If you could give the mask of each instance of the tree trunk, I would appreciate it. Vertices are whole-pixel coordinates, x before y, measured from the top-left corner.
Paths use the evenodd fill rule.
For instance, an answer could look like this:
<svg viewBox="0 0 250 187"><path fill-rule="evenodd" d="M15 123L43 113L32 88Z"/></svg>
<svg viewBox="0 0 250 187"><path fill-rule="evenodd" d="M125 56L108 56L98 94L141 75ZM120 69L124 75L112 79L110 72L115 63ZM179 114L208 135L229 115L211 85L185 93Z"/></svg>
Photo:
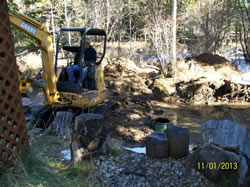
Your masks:
<svg viewBox="0 0 250 187"><path fill-rule="evenodd" d="M240 41L243 52L244 57L246 61L246 62L250 63L250 58L249 41L249 25L250 17L248 11L248 10L245 4L238 1L239 6L240 8L240 12L241 26L239 32L240 30ZM247 20L245 20L245 18L246 16Z"/></svg>
<svg viewBox="0 0 250 187"><path fill-rule="evenodd" d="M132 49L131 43L132 37L132 22L131 13L131 9L129 8L129 34L130 42L129 40L130 44L130 53ZM130 7L130 2L131 4L130 0L127 2L129 3L129 7Z"/></svg>
<svg viewBox="0 0 250 187"><path fill-rule="evenodd" d="M67 25L67 27L70 27L69 21L67 13L67 2L66 1L68 0L64 0L64 8L65 18ZM69 44L71 47L71 36L69 31L68 36Z"/></svg>
<svg viewBox="0 0 250 187"><path fill-rule="evenodd" d="M205 46L204 51L206 53L208 53L209 49L209 13L208 12L206 16L205 20L206 18L205 23L205 45L204 48Z"/></svg>
<svg viewBox="0 0 250 187"><path fill-rule="evenodd" d="M51 134L59 136L63 138L63 139L67 139L70 140L72 135L72 126L73 114L72 112L58 111L54 120L45 132L45 134Z"/></svg>
<svg viewBox="0 0 250 187"><path fill-rule="evenodd" d="M107 35L109 32L110 18L110 9L109 11L110 7L110 3L109 0L106 0L106 15L107 13L106 18L106 31Z"/></svg>
<svg viewBox="0 0 250 187"><path fill-rule="evenodd" d="M176 22L177 6L177 0L173 0L172 5L173 13L172 11L173 21L173 36L172 51L172 69L174 72L174 78L176 82Z"/></svg>
<svg viewBox="0 0 250 187"><path fill-rule="evenodd" d="M52 25L53 40L53 47L54 51L53 49L54 53L55 55L56 44L55 33L55 29L54 16L53 11L54 7L53 4L53 0L51 2L51 11Z"/></svg>

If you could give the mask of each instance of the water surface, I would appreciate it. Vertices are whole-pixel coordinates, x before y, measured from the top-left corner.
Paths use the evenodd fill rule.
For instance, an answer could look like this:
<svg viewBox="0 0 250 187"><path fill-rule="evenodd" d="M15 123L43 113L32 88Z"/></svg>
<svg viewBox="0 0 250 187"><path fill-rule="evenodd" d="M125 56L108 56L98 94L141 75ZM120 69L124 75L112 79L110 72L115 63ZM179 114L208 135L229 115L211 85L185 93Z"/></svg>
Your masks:
<svg viewBox="0 0 250 187"><path fill-rule="evenodd" d="M250 134L250 105L230 105L214 106L210 106L207 105L203 106L188 106L173 108L164 108L164 111L163 116L169 119L173 124L188 128L189 128L190 136L190 144L195 144L200 142L201 132L201 127L202 123L207 121L210 120L222 120L226 119L231 120L247 128L248 130L248 134Z"/></svg>

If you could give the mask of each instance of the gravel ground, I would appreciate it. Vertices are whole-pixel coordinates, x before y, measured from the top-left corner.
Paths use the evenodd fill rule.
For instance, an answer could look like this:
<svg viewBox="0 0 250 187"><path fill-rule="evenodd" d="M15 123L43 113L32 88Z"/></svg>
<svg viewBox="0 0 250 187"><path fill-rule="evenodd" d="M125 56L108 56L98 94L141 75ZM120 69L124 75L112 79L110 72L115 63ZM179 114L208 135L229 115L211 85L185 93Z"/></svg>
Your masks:
<svg viewBox="0 0 250 187"><path fill-rule="evenodd" d="M110 186L156 186L154 187L163 186L211 186L211 183L199 172L194 169L185 169L185 159L180 159L176 160L171 158L159 160L149 158L144 154L140 154L129 151L124 151L118 156L113 156L109 155L105 156L101 156L99 159L95 160L95 164L96 172L98 177L105 185Z"/></svg>

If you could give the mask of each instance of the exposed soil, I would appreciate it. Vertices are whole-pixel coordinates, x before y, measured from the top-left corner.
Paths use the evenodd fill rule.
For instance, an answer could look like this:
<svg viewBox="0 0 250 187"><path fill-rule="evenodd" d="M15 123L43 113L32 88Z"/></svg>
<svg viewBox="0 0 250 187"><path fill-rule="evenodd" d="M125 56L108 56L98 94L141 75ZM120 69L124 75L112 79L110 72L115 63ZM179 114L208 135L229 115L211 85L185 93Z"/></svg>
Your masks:
<svg viewBox="0 0 250 187"><path fill-rule="evenodd" d="M109 60L105 68L105 75L107 87L113 91L111 92L116 92L120 95L130 95L137 96L142 95L147 96L147 99L160 100L174 100L177 102L192 104L202 104L218 102L243 102L249 100L248 86L237 84L232 81L232 77L241 75L241 73L228 61L224 58L217 55L203 54L191 59L180 59L177 63L176 83L173 78L157 78L156 76L160 74L159 67L155 66L155 68L151 67L146 70L144 66L140 68L132 61L122 58Z"/></svg>
<svg viewBox="0 0 250 187"><path fill-rule="evenodd" d="M231 77L241 75L233 65L224 58L217 55L205 54L189 59L180 59L177 63L176 83L173 78L161 78L159 64L150 65L142 64L138 65L137 63L125 58L121 58L107 59L103 62L104 66L105 80L106 86L110 92L108 100L116 101L118 107L105 121L107 129L114 133L114 136L135 141L143 141L146 135L153 131L150 127L153 119L162 115L167 108L172 108L176 106L183 106L195 104L213 104L215 103L222 104L245 102L249 102L249 87L231 82ZM25 104L30 106L32 111L36 108L34 105L38 104L37 100L31 104Z"/></svg>
<svg viewBox="0 0 250 187"><path fill-rule="evenodd" d="M207 65L226 65L226 64L230 66L234 69L236 70L236 68L228 62L228 60L223 57L222 57L218 55L213 55L208 53L204 53L196 57L194 57L195 60L199 62L203 63Z"/></svg>
<svg viewBox="0 0 250 187"><path fill-rule="evenodd" d="M108 129L120 138L130 139L136 141L143 141L146 135L153 131L150 127L152 120L163 113L164 109L169 106L173 107L177 105L182 106L192 104L223 104L249 102L249 93L248 86L237 84L231 81L231 77L241 75L241 73L229 62L224 58L217 55L205 54L189 59L180 59L177 63L177 79L175 83L173 78L161 78L158 64L154 66L139 66L134 62L124 58L108 59L105 66L105 82L107 87L110 91L109 99L117 101L119 107L114 113L105 120L106 125Z"/></svg>

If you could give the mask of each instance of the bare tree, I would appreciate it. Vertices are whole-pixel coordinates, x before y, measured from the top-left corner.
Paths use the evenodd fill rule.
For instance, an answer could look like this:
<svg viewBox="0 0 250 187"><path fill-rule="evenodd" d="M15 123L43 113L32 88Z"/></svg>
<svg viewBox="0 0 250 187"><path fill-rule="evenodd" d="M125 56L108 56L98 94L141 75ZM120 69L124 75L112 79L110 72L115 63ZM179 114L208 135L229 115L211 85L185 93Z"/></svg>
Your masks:
<svg viewBox="0 0 250 187"><path fill-rule="evenodd" d="M146 19L148 19L148 20L145 26L145 32L147 35L151 40L154 47L156 51L156 54L161 64L161 66L162 72L165 77L169 74L168 70L167 63L169 63L172 46L172 37L173 33L172 28L172 22L173 24L171 17L167 15L165 11L161 1L153 0L148 0L145 9L147 11L147 15Z"/></svg>
<svg viewBox="0 0 250 187"><path fill-rule="evenodd" d="M244 56L246 62L250 63L250 51L249 44L250 40L249 38L249 34L250 26L249 28L250 22L250 17L248 7L247 9L246 4L244 1L240 0L236 0L236 5L238 12L237 10L236 19L237 20L236 27L236 33L239 37L240 42Z"/></svg>
<svg viewBox="0 0 250 187"><path fill-rule="evenodd" d="M56 41L55 30L54 16L53 9L54 9L53 0L51 0L51 17L52 27L53 39L53 43L54 49L53 47L54 50L54 54L55 52Z"/></svg>
<svg viewBox="0 0 250 187"><path fill-rule="evenodd" d="M65 18L67 25L67 27L70 27L70 23L68 22L70 22L68 18L67 7L67 0L64 0L64 8L65 12L64 10L65 14ZM68 35L69 45L71 45L71 36L69 32Z"/></svg>
<svg viewBox="0 0 250 187"><path fill-rule="evenodd" d="M176 80L176 34L177 28L176 30L177 22L177 0L173 0L172 4L172 8L173 14L172 12L173 22L173 35L172 50L172 67L173 67L175 82Z"/></svg>

